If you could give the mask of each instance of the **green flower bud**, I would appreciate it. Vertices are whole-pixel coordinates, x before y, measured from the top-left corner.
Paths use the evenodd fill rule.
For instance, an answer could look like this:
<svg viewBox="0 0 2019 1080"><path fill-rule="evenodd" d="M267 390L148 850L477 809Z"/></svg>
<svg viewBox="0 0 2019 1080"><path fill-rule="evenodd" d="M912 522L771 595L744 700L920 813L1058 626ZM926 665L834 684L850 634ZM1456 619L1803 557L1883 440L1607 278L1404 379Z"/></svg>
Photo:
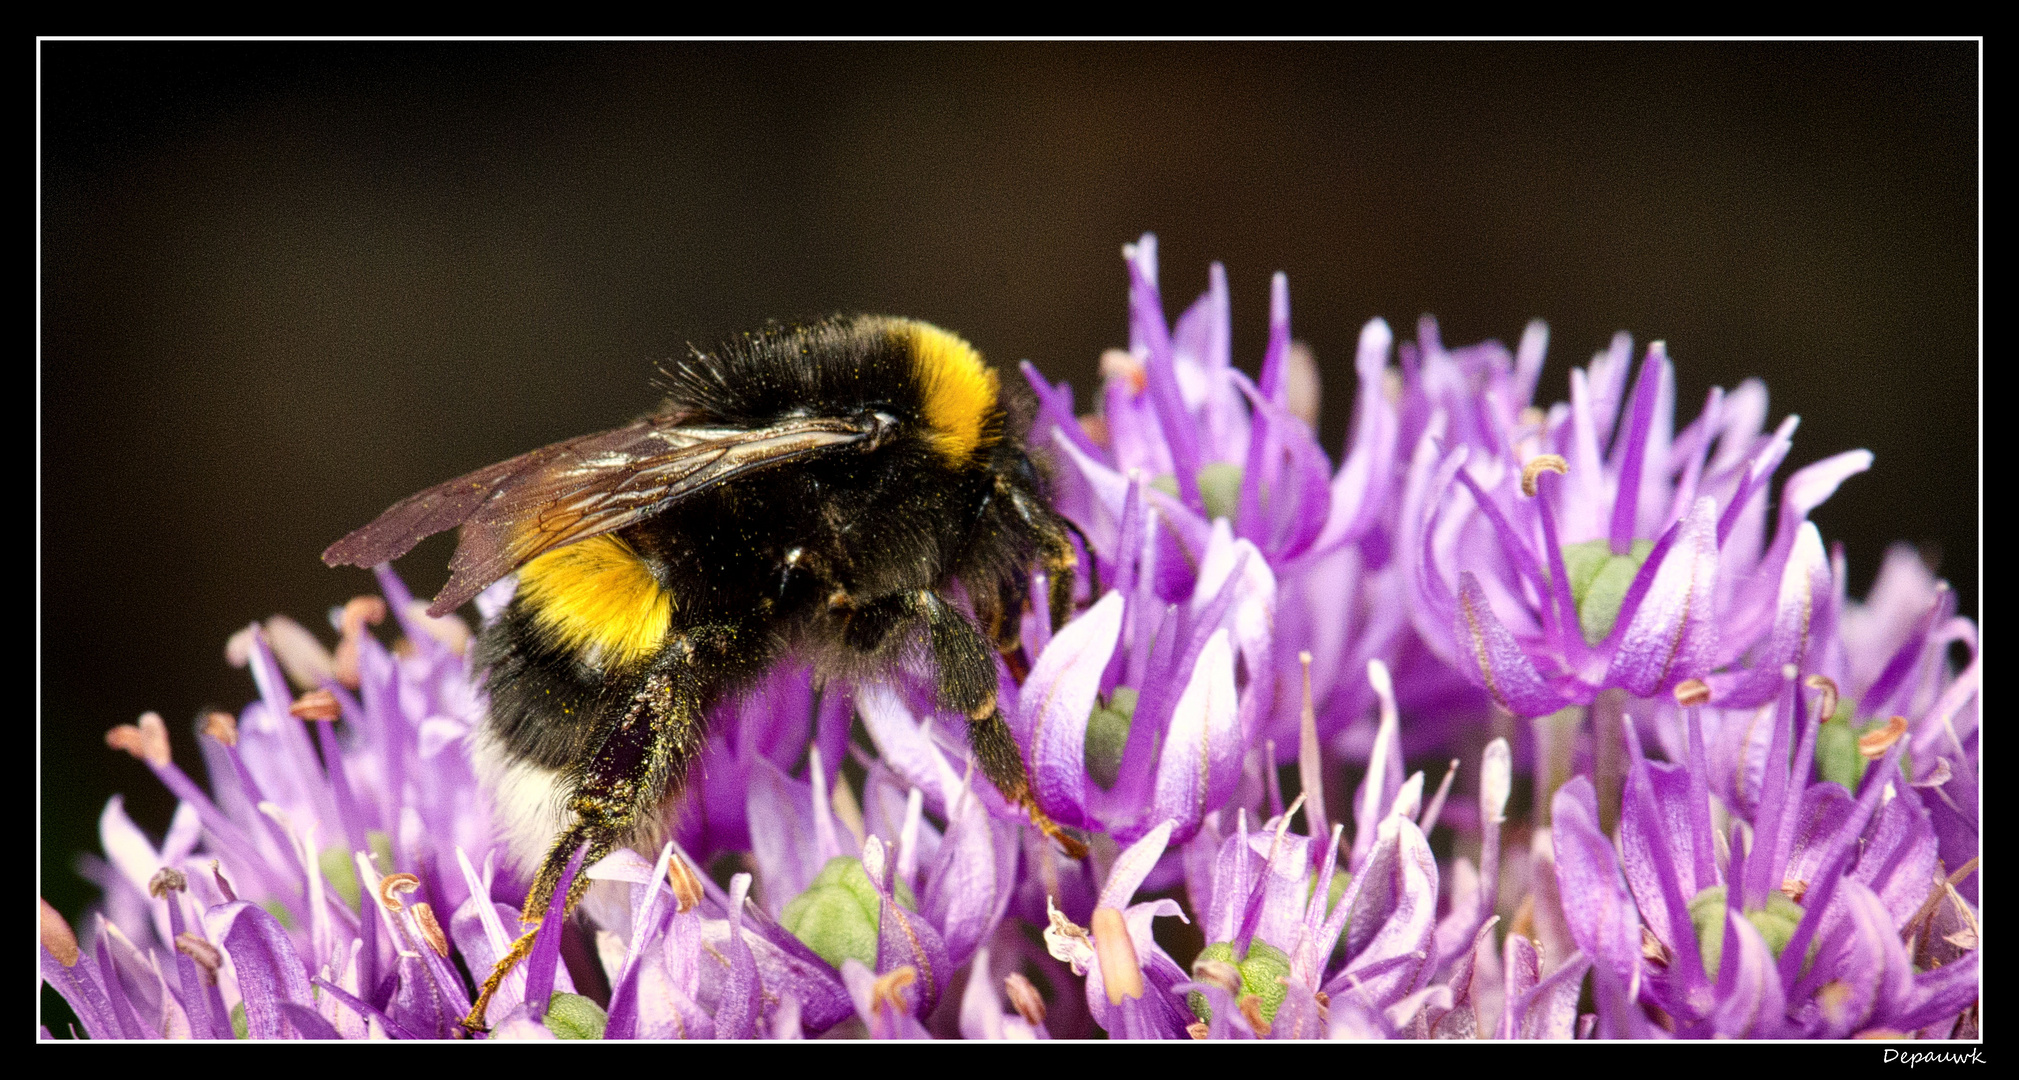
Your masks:
<svg viewBox="0 0 2019 1080"><path fill-rule="evenodd" d="M1721 967L1727 892L1724 885L1703 889L1690 901L1689 910L1705 972L1714 977ZM1742 915L1760 934L1776 957L1785 949L1804 913L1804 908L1782 893L1777 891L1770 895L1764 907L1745 911Z"/></svg>
<svg viewBox="0 0 2019 1080"><path fill-rule="evenodd" d="M1593 540L1562 545L1562 554L1573 601L1578 611L1580 628L1587 643L1595 646L1603 641L1613 628L1630 585L1651 552L1654 543L1647 540L1634 540L1627 555L1614 555L1608 540Z"/></svg>
<svg viewBox="0 0 2019 1080"><path fill-rule="evenodd" d="M1329 886L1325 912L1328 916L1344 894L1351 882L1351 875L1343 870L1335 870ZM1316 879L1315 873L1307 882L1306 904L1315 892Z"/></svg>
<svg viewBox="0 0 2019 1080"><path fill-rule="evenodd" d="M1084 763L1088 773L1103 790L1111 789L1117 780L1128 734L1139 695L1136 689L1118 686L1106 705L1097 702L1090 715L1084 751Z"/></svg>
<svg viewBox="0 0 2019 1080"><path fill-rule="evenodd" d="M588 997L555 990L550 997L548 1009L542 1023L561 1040L594 1040L602 1038L608 1020L606 1012Z"/></svg>
<svg viewBox="0 0 2019 1080"><path fill-rule="evenodd" d="M807 889L784 907L779 922L826 961L838 968L844 959L852 957L871 969L875 968L880 906L877 894L858 858L843 856L830 859ZM916 898L902 881L896 883L897 902L909 910L916 910Z"/></svg>
<svg viewBox="0 0 2019 1080"><path fill-rule="evenodd" d="M1244 478L1244 469L1242 465L1230 462L1215 462L1202 467L1197 474L1197 481L1205 511L1209 520L1223 517L1231 520L1238 509L1240 491ZM1150 486L1174 498L1179 497L1175 475L1165 474L1152 480Z"/></svg>
<svg viewBox="0 0 2019 1080"><path fill-rule="evenodd" d="M326 847L318 856L319 867L325 879L340 898L354 911L359 911L361 896L352 853L343 842L338 842ZM377 865L384 869L393 866L390 836L382 830L370 830L367 835L369 849L377 857Z"/></svg>
<svg viewBox="0 0 2019 1080"><path fill-rule="evenodd" d="M285 904L276 899L259 900L259 906L281 924L284 929L291 930L296 929L296 923L293 916Z"/></svg>
<svg viewBox="0 0 2019 1080"><path fill-rule="evenodd" d="M1290 977L1291 969L1288 956L1280 950L1259 939L1253 939L1246 956L1236 962L1230 942L1209 943L1199 954L1198 960L1216 960L1235 964L1241 975L1240 995L1254 995L1259 999L1264 1022L1272 1022L1287 993L1287 984L1281 981ZM1211 1022L1211 1008L1204 995L1196 991L1188 994L1188 1005L1195 1016L1202 1021Z"/></svg>

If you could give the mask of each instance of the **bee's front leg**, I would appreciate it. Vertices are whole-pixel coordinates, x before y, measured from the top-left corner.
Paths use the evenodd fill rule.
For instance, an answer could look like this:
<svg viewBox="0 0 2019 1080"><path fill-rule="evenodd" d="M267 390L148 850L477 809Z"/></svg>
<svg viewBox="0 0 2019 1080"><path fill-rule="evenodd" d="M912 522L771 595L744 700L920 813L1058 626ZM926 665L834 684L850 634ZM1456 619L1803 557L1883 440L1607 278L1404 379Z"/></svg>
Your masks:
<svg viewBox="0 0 2019 1080"><path fill-rule="evenodd" d="M558 835L537 869L521 918L530 928L494 966L464 1024L470 1031L484 1031L484 1012L506 974L530 953L538 926L552 913L550 903L569 862L586 847L557 917L566 918L585 893L590 882L585 870L629 838L645 815L655 812L665 793L679 790L687 768L706 742L701 718L709 683L706 664L697 658L691 635L679 635L658 655L631 695L625 710L608 726L594 752L570 775L567 808L574 821Z"/></svg>
<svg viewBox="0 0 2019 1080"><path fill-rule="evenodd" d="M1088 854L1084 844L1057 825L1035 804L1021 751L999 709L997 672L992 653L976 627L957 609L929 589L916 593L916 603L928 626L942 703L967 715L970 744L981 771L1005 797L1025 808L1032 822L1076 859Z"/></svg>

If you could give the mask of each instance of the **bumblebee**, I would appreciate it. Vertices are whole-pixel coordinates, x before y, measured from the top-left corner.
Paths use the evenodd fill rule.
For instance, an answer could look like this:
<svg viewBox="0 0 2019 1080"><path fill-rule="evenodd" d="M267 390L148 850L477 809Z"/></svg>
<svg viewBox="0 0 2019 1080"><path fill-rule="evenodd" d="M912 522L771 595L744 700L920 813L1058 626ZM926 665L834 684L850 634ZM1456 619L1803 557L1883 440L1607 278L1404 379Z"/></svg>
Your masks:
<svg viewBox="0 0 2019 1080"><path fill-rule="evenodd" d="M536 868L523 919L537 926L570 859L582 849L584 867L620 846L658 847L687 770L705 743L704 718L712 702L750 684L788 651L810 659L822 676L876 677L915 652L929 654L941 705L964 716L979 771L1075 858L1086 849L1036 808L1020 752L997 706L997 651L1013 656L1034 567L1047 573L1053 626L1071 616L1077 564L1070 523L1052 508L1025 445L1031 409L961 337L917 320L858 315L760 331L661 368L667 399L658 413L617 429L556 443L414 494L326 550L327 565L373 566L399 557L428 535L460 526L449 580L427 610L442 616L513 572L519 576L511 604L478 636L476 661L489 690L489 714L472 750L515 857ZM467 1023L476 1027L499 980L531 947L530 930L492 972ZM589 879L578 873L564 901L563 918L581 898Z"/></svg>

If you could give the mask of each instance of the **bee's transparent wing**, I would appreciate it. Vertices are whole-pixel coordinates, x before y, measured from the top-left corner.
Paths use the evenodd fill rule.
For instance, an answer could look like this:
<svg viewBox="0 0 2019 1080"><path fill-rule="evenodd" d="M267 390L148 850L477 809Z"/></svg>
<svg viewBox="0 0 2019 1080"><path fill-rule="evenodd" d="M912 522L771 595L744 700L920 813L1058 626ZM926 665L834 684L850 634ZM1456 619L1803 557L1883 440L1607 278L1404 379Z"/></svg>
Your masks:
<svg viewBox="0 0 2019 1080"><path fill-rule="evenodd" d="M809 416L754 429L687 425L672 418L645 419L621 428L552 444L422 491L395 504L376 519L330 546L322 556L327 565L373 566L401 556L427 536L459 525L463 527L448 581L429 607L430 615L446 614L491 584L547 551L636 523L697 492L737 476L838 446L860 442L878 433L874 423Z"/></svg>

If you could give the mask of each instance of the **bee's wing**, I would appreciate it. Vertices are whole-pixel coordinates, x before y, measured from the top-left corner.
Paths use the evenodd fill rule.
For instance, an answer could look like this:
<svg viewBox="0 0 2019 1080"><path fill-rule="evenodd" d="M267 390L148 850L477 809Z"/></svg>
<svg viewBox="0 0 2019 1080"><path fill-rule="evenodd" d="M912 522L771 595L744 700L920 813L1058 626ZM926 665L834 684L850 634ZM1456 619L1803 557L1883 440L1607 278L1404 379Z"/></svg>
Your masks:
<svg viewBox="0 0 2019 1080"><path fill-rule="evenodd" d="M809 416L755 429L691 426L666 418L647 419L613 430L553 444L471 473L406 498L323 552L327 565L375 566L404 554L425 537L458 525L463 527L448 582L429 607L430 615L445 614L530 560L550 550L635 523L661 511L682 498L742 474L878 435L875 423Z"/></svg>

